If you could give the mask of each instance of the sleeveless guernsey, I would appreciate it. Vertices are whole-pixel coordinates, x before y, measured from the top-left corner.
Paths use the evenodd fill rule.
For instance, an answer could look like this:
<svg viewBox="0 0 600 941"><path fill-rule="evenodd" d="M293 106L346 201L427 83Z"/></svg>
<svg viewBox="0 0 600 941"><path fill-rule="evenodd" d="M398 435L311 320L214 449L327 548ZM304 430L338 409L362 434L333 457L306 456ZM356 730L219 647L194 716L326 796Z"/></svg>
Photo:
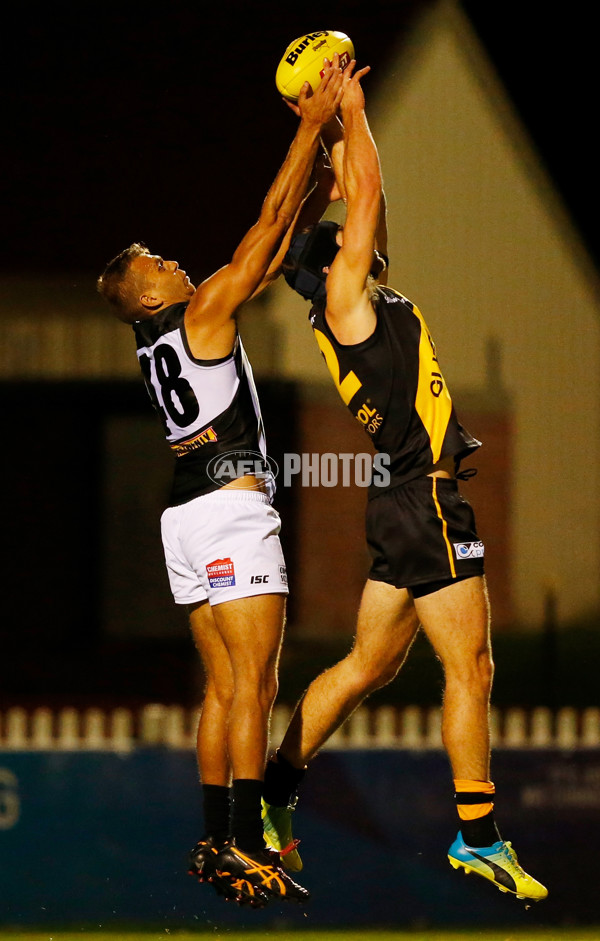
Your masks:
<svg viewBox="0 0 600 941"><path fill-rule="evenodd" d="M369 496L373 497L419 476L428 474L440 459L453 455L457 469L462 459L480 446L480 442L469 434L458 422L450 395L440 369L433 341L419 309L394 289L378 285L371 300L378 320L372 336L359 344L343 345L336 340L325 319L326 298L317 299L309 315L314 334L341 398L370 437L377 452L389 455L390 480L387 488L371 486Z"/></svg>
<svg viewBox="0 0 600 941"><path fill-rule="evenodd" d="M147 390L163 425L167 441L176 457L170 505L179 505L221 488L222 482L212 480L210 472L216 458L222 455L245 454L262 455L266 465L266 444L260 408L251 368L239 336L231 355L217 360L197 360L190 351L184 325L187 303L177 303L147 320L137 322L133 325L137 343L137 353ZM272 477L268 474L266 482L271 500L274 492Z"/></svg>

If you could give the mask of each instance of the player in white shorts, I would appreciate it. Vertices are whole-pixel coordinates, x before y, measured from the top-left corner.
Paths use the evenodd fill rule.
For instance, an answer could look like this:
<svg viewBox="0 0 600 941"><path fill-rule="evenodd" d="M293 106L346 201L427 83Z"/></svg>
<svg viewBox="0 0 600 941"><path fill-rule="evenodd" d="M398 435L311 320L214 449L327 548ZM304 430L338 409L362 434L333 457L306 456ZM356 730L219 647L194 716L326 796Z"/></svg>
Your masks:
<svg viewBox="0 0 600 941"><path fill-rule="evenodd" d="M341 97L342 75L338 57L325 65L321 86L308 98L306 85L299 99L301 120L290 150L264 201L258 221L244 237L229 263L195 287L176 261L167 261L136 242L110 261L97 286L120 320L134 326L140 368L176 459L170 504L162 519L166 563L176 603L190 605L191 630L206 673L206 690L199 724L197 753L203 791L204 835L190 855L190 871L228 897L260 907L272 897L305 901L309 894L282 870L278 856L264 849L261 802L270 716L277 689L277 674L287 591L285 566L279 542L279 518L271 503L274 488L268 465L264 432L251 369L238 334L236 316L240 306L270 281L269 267L285 245L284 240L307 188L323 127L336 113Z"/></svg>
<svg viewBox="0 0 600 941"><path fill-rule="evenodd" d="M183 505L167 508L161 519L162 537L171 589L176 603L194 605L208 600L212 606L249 596L276 593L287 594L287 576L285 562L279 539L280 519L267 494L260 491L223 489L197 498Z"/></svg>

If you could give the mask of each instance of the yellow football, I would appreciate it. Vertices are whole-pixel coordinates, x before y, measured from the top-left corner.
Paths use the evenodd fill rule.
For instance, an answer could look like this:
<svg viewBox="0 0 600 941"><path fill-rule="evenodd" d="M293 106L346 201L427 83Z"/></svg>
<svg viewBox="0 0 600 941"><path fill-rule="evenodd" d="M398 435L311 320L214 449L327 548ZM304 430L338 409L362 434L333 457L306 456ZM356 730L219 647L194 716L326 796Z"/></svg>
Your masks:
<svg viewBox="0 0 600 941"><path fill-rule="evenodd" d="M324 57L331 61L336 51L340 56L340 65L343 70L354 56L353 43L347 35L341 32L322 30L303 35L289 44L278 65L275 80L278 91L282 96L291 101L297 101L304 82L308 81L314 92L322 78L323 63Z"/></svg>

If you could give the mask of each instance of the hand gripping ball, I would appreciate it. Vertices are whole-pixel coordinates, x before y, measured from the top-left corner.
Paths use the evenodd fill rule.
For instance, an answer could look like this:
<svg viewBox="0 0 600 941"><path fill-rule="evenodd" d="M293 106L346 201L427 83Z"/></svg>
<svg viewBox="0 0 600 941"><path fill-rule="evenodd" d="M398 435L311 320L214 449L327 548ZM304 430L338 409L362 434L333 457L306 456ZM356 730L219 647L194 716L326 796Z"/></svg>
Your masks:
<svg viewBox="0 0 600 941"><path fill-rule="evenodd" d="M296 102L304 82L308 81L313 91L317 88L322 76L324 57L331 61L336 51L340 56L340 65L343 70L354 57L353 43L347 35L341 32L324 30L310 33L302 36L290 43L280 61L276 73L275 81L278 90L282 96L291 101Z"/></svg>

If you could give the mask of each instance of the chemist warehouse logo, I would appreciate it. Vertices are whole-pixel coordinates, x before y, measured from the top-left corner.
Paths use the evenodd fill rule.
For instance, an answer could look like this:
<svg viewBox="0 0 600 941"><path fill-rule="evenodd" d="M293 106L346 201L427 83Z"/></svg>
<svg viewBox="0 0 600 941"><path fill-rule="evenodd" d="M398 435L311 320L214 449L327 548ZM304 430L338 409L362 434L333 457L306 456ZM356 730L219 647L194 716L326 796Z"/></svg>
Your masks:
<svg viewBox="0 0 600 941"><path fill-rule="evenodd" d="M481 541L462 543L453 543L457 560L464 560L474 558L480 558L484 556L484 544Z"/></svg>
<svg viewBox="0 0 600 941"><path fill-rule="evenodd" d="M227 557L228 558L218 559L208 564L206 568L209 583L211 588L231 587L236 585L234 566L231 558Z"/></svg>

